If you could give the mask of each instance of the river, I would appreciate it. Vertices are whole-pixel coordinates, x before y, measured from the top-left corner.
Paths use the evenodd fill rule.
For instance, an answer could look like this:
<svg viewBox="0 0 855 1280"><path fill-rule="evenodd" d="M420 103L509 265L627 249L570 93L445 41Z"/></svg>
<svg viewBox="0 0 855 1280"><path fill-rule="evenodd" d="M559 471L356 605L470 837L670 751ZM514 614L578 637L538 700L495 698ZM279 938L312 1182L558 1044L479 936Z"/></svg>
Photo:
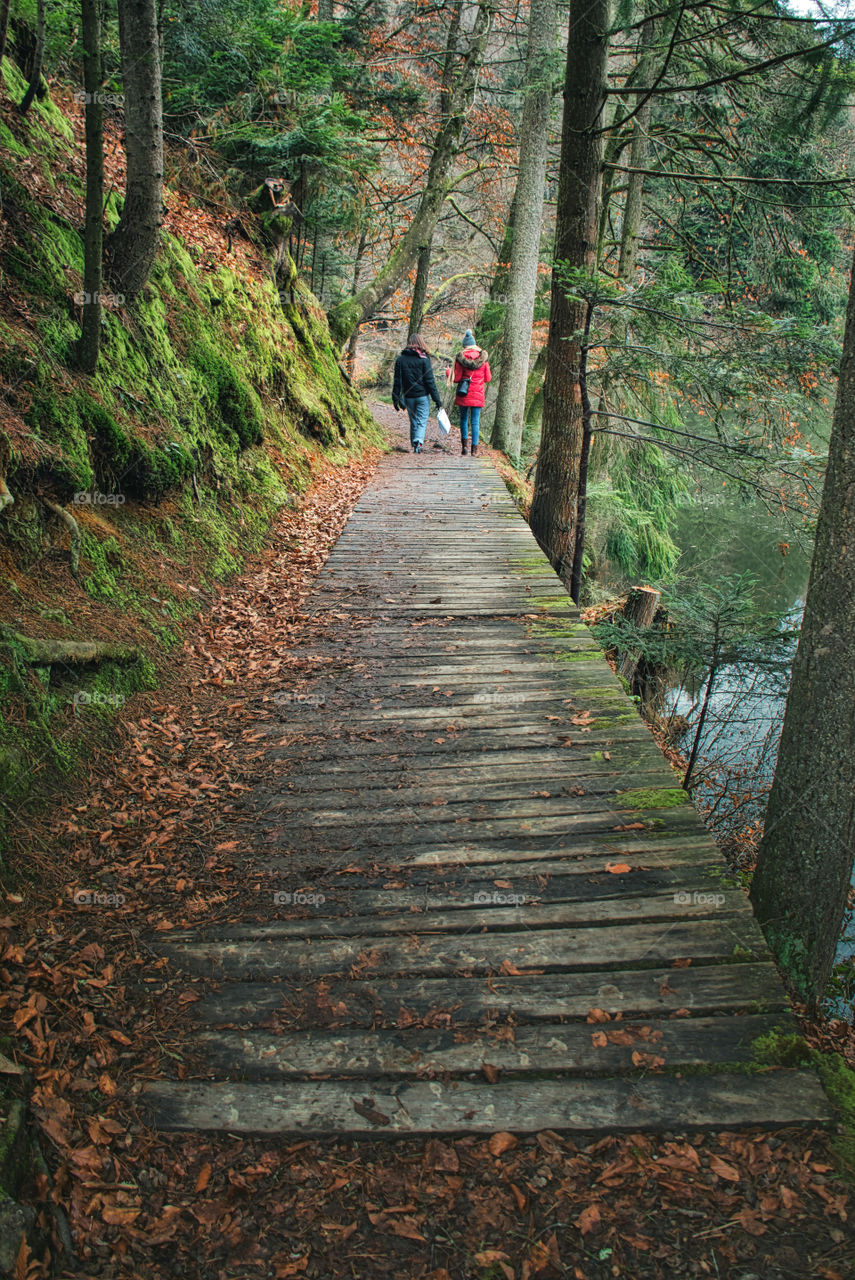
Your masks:
<svg viewBox="0 0 855 1280"><path fill-rule="evenodd" d="M755 599L760 609L780 615L787 629L797 626L803 611L810 569L810 541L796 539L781 520L766 514L757 503L745 504L716 493L701 496L695 505L681 509L674 537L682 553L678 568L679 575L706 582L748 572L756 576ZM766 790L771 783L789 679L787 663L772 670L762 667L722 668L717 676L700 745L700 756L706 758L706 769L719 768L718 784L727 771L730 790L748 793L756 798L737 808L729 829L736 830L762 817ZM684 749L692 744L692 724L696 722L705 689L704 685L691 689L671 688L666 698L666 710L685 717L691 725L683 740ZM855 920L849 919L838 948L837 962L855 957ZM835 1012L852 1017L852 1007L835 1000ZM695 797L704 800L703 777Z"/></svg>

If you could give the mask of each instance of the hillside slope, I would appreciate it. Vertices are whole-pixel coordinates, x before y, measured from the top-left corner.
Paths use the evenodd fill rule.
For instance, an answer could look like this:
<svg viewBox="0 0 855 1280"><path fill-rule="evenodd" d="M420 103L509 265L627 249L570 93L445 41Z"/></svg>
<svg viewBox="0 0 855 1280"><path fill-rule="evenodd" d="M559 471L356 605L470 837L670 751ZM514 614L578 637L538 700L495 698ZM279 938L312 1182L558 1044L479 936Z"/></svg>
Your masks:
<svg viewBox="0 0 855 1280"><path fill-rule="evenodd" d="M196 612L262 541L277 508L298 503L322 469L347 463L381 438L375 424L341 374L322 310L299 280L287 307L279 302L254 216L189 190L179 179L186 157L174 154L168 162L163 243L151 280L133 310L117 297L105 308L102 357L95 378L74 371L72 353L81 313L84 170L81 111L70 89L56 88L22 120L14 105L24 91L20 73L7 58L0 115L0 180L2 184L0 334L0 478L0 626L0 693L5 701L0 728L0 830L32 790L70 769L88 732L105 727L128 693L154 685L180 638L180 622ZM124 173L119 121L107 128L108 228L118 221ZM101 661L83 664L55 645L49 662L20 636L55 642L118 642L125 652L99 650ZM241 226L233 242L225 226L237 212Z"/></svg>

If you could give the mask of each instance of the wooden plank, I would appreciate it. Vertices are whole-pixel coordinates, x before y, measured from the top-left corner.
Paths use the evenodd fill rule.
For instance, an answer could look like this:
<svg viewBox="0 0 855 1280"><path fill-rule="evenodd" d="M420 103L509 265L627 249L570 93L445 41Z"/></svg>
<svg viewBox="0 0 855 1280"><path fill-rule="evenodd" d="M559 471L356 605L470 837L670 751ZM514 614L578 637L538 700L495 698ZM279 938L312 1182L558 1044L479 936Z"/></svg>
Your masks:
<svg viewBox="0 0 855 1280"><path fill-rule="evenodd" d="M568 867L583 858L591 857L590 867L603 871L616 862L629 860L631 866L672 865L676 867L703 865L715 867L724 875L726 867L707 833L701 830L691 833L668 833L657 831L643 832L568 835L516 835L504 840L480 840L474 832L462 843L434 841L422 843L414 838L402 862L400 845L392 843L385 854L381 848L370 849L367 864L379 874L394 875L434 872L450 867L491 867L503 861L518 864L523 871L539 870L542 864L564 858ZM289 850L287 854L264 853L263 847L253 855L253 868L256 873L294 870L298 852L305 849L305 841L285 842L273 832L266 848L282 847ZM326 867L331 874L344 876L348 866L357 868L360 864L348 857L342 866L339 849L335 862L330 851Z"/></svg>
<svg viewBox="0 0 855 1280"><path fill-rule="evenodd" d="M700 819L694 810L685 813L681 810L647 810L632 816L612 809L587 813L510 817L496 821L475 814L463 824L460 839L492 840L524 838L528 834L553 837L617 833L630 823L640 822L648 832L667 829L670 834L692 835L703 830ZM357 827L345 817L336 825L280 820L273 809L266 819L271 825L271 837L284 844L302 844L307 848L324 848L330 852L337 850L379 850L390 847L399 847L411 839L416 843L442 843L448 840L450 828L458 824L446 820L420 821L413 812L398 821ZM266 816L263 812L259 817L259 829L263 828Z"/></svg>
<svg viewBox="0 0 855 1280"><path fill-rule="evenodd" d="M239 938L250 941L293 939L363 937L368 929L373 935L441 933L487 929L491 931L577 927L590 924L706 919L714 909L720 922L743 914L752 918L744 892L709 887L691 892L682 889L655 895L637 896L628 894L544 903L529 900L516 890L491 888L471 888L464 900L433 903L431 895L421 894L422 906L415 905L416 894L386 893L384 903L380 894L364 896L365 915L333 914L334 904L311 892L271 890L266 896L267 911L278 918L262 924L247 919L239 923L165 934L171 944L204 940L225 941ZM281 918L277 913L289 911L289 903L276 904L277 893L308 900L295 908L302 913L296 918ZM310 900L318 896L324 899L315 906ZM409 906L399 901L399 897L410 898Z"/></svg>
<svg viewBox="0 0 855 1280"><path fill-rule="evenodd" d="M756 1076L741 1074L605 1079L568 1078L491 1084L455 1080L450 1083L404 1081L390 1088L390 1081L261 1083L157 1083L145 1086L140 1097L160 1129L216 1131L238 1134L296 1134L304 1138L325 1133L374 1134L533 1132L547 1130L576 1133L660 1131L827 1124L833 1121L832 1111L815 1074L801 1071L770 1071Z"/></svg>
<svg viewBox="0 0 855 1280"><path fill-rule="evenodd" d="M518 931L457 935L424 933L422 921L414 921L413 932L405 937L364 934L355 938L324 938L321 945L314 945L311 937L255 942L210 940L188 943L161 941L161 950L183 971L233 978L311 976L349 971L374 977L385 974L500 973L508 965L517 970L575 970L604 968L651 967L679 959L692 963L729 962L739 959L765 959L768 953L760 930L750 915L741 913L715 919L680 920L609 926L594 926L536 932Z"/></svg>
<svg viewBox="0 0 855 1280"><path fill-rule="evenodd" d="M397 1026L402 1017L426 1020L442 1027L508 1018L516 1025L545 1020L585 1018L594 1006L613 1016L644 1018L672 1015L686 1009L697 1016L753 1010L779 1014L790 1007L773 963L747 963L737 965L695 965L685 968L660 967L647 970L589 971L582 973L456 978L450 976L373 979L370 973L359 981L322 978L319 985L310 981L226 982L188 1006L188 1015L201 1025L260 1025L279 1013L288 1026L302 1011L334 1010L337 1026Z"/></svg>
<svg viewBox="0 0 855 1280"><path fill-rule="evenodd" d="M535 1025L487 1030L480 1028L378 1030L340 1029L333 1031L222 1031L198 1033L193 1043L220 1078L261 1079L311 1078L325 1075L419 1077L427 1073L459 1075L480 1074L485 1063L503 1073L597 1073L650 1071L653 1058L666 1067L752 1063L752 1043L757 1037L781 1030L797 1031L795 1020L776 1014L614 1022L594 1025L582 1023Z"/></svg>

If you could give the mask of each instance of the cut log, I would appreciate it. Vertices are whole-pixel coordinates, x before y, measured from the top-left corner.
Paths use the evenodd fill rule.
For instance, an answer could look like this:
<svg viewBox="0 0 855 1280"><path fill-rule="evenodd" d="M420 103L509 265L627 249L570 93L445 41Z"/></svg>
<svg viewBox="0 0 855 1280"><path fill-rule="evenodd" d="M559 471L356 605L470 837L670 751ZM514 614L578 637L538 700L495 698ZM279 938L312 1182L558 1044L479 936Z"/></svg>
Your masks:
<svg viewBox="0 0 855 1280"><path fill-rule="evenodd" d="M110 661L125 665L139 661L143 654L138 647L94 641L67 641L49 638L44 639L25 636L14 632L10 635L23 650L28 663L35 666L49 666L55 664L89 664Z"/></svg>
<svg viewBox="0 0 855 1280"><path fill-rule="evenodd" d="M624 616L639 629L650 627L660 602L660 592L648 587L634 587L630 592L623 609ZM620 675L632 686L641 654L635 650L628 651L622 655L620 666Z"/></svg>

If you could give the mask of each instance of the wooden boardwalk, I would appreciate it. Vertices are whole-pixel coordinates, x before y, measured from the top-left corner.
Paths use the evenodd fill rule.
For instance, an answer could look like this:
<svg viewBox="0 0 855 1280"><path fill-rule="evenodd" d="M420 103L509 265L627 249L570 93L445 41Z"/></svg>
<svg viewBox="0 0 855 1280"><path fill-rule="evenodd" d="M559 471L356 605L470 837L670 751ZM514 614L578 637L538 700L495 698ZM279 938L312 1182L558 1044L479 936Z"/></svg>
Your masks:
<svg viewBox="0 0 855 1280"><path fill-rule="evenodd" d="M294 654L302 671L275 698L295 744L277 749L281 782L256 793L257 827L246 878L268 885L269 919L249 911L246 924L160 936L152 943L183 971L211 978L206 996L191 1008L210 1078L152 1084L145 1096L159 1126L234 1132L325 1134L562 1130L588 1132L817 1123L830 1117L817 1077L800 1070L749 1071L755 1038L790 1021L784 992L744 895L728 881L724 862L488 461L432 453L385 458L326 564L307 606L314 620Z"/></svg>

